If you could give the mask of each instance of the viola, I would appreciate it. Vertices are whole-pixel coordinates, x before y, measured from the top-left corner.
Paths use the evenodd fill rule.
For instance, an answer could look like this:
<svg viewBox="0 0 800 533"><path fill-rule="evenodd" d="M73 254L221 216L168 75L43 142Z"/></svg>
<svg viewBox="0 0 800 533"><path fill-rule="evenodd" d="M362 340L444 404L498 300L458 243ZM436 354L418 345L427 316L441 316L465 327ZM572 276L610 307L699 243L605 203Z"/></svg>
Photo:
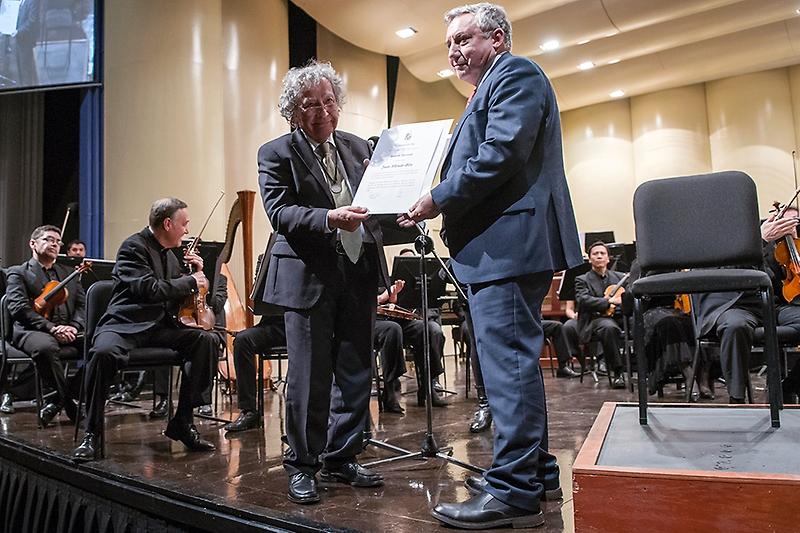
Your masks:
<svg viewBox="0 0 800 533"><path fill-rule="evenodd" d="M673 304L674 309L678 310L684 314L690 314L692 309L691 300L689 294L677 294L675 297L674 306Z"/></svg>
<svg viewBox="0 0 800 533"><path fill-rule="evenodd" d="M204 287L198 284L198 291L194 294L187 296L177 312L177 321L180 326L208 331L214 330L216 319L215 314L207 302L208 288L208 281L207 279ZM195 254L198 249L201 235L207 226L210 219L223 197L225 193L221 192L220 196L214 205L198 235L193 239L187 249L187 253ZM198 273L205 277L201 270L195 273Z"/></svg>
<svg viewBox="0 0 800 533"><path fill-rule="evenodd" d="M791 235L784 235L776 244L774 255L775 259L782 267L785 274L782 284L782 295L787 302L794 303L800 294L800 252L798 252L798 243L800 239L795 238ZM786 210L786 206L781 206L779 202L774 202L774 206L777 210L776 220L783 217Z"/></svg>
<svg viewBox="0 0 800 533"><path fill-rule="evenodd" d="M35 312L48 319L52 316L53 310L67 301L69 294L66 286L72 279L86 271L91 270L92 266L92 261L85 261L76 266L74 271L62 281L50 280L44 287L40 293L34 300L32 306Z"/></svg>
<svg viewBox="0 0 800 533"><path fill-rule="evenodd" d="M604 297L608 299L614 298L615 296L623 294L625 291L624 287L631 273L626 273L620 281L616 284L607 286L604 291ZM609 317L613 316L616 310L616 304L610 304L608 309L601 315L604 316Z"/></svg>

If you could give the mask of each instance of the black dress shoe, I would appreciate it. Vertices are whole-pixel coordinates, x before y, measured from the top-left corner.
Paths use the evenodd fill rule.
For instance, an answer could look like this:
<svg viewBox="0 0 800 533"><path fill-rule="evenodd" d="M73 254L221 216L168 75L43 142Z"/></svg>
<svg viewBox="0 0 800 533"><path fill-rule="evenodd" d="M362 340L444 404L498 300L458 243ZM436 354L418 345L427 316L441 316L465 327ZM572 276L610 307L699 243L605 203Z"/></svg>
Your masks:
<svg viewBox="0 0 800 533"><path fill-rule="evenodd" d="M443 399L441 395L434 389L431 403L433 407L445 407L449 405L447 401ZM417 390L417 403L419 407L424 407L425 405L426 390L423 388Z"/></svg>
<svg viewBox="0 0 800 533"><path fill-rule="evenodd" d="M61 412L62 408L61 406L54 403L49 403L43 407L39 414L42 427L47 427L60 412Z"/></svg>
<svg viewBox="0 0 800 533"><path fill-rule="evenodd" d="M320 474L320 480L324 482L335 482L348 484L355 487L374 487L383 485L383 476L372 471L354 461L335 468L324 467Z"/></svg>
<svg viewBox="0 0 800 533"><path fill-rule="evenodd" d="M214 444L208 441L203 440L196 428L193 424L188 424L184 422L180 422L173 418L167 426L164 435L173 440L180 441L191 451L211 451L215 450Z"/></svg>
<svg viewBox="0 0 800 533"><path fill-rule="evenodd" d="M483 476L470 476L465 481L465 486L471 494L478 494L484 491L487 484L487 482ZM561 487L560 486L549 489L545 488L542 499L548 501L555 501L563 498L563 493Z"/></svg>
<svg viewBox="0 0 800 533"><path fill-rule="evenodd" d="M464 529L483 529L508 526L515 528L529 528L544 525L544 517L541 510L532 511L508 505L498 500L487 492L481 492L463 503L445 504L438 504L431 512L432 516L444 523L451 526Z"/></svg>
<svg viewBox="0 0 800 533"><path fill-rule="evenodd" d="M434 391L441 393L445 392L445 390L444 386L442 386L438 380L438 379L434 378L432 381Z"/></svg>
<svg viewBox="0 0 800 533"><path fill-rule="evenodd" d="M87 432L84 437L83 441L81 443L71 454L72 458L75 462L84 462L96 460L99 452L99 438L95 433Z"/></svg>
<svg viewBox="0 0 800 533"><path fill-rule="evenodd" d="M168 403L167 399L162 397L157 403L155 407L150 411L149 415L148 415L150 419L161 419L165 418L168 414Z"/></svg>
<svg viewBox="0 0 800 533"><path fill-rule="evenodd" d="M782 388L783 404L798 404L798 392L793 382L786 378L782 382Z"/></svg>
<svg viewBox="0 0 800 533"><path fill-rule="evenodd" d="M472 433L478 433L484 431L490 427L493 419L488 403L484 404L480 404L474 415L469 427L469 431Z"/></svg>
<svg viewBox="0 0 800 533"><path fill-rule="evenodd" d="M382 400L384 412L388 413L403 414L404 410L400 404L397 395L397 391L395 390L393 382L391 382L386 384L382 392Z"/></svg>
<svg viewBox="0 0 800 533"><path fill-rule="evenodd" d="M309 504L318 502L320 498L317 491L316 480L314 477L305 473L299 472L289 476L288 493L288 499L294 503L303 504Z"/></svg>
<svg viewBox="0 0 800 533"><path fill-rule="evenodd" d="M613 389L625 389L626 385L623 377L621 374L614 376L611 387Z"/></svg>
<svg viewBox="0 0 800 533"><path fill-rule="evenodd" d="M200 406L198 409L198 414L206 416L212 416L213 414L213 410L211 405L207 403L207 405Z"/></svg>
<svg viewBox="0 0 800 533"><path fill-rule="evenodd" d="M564 366L558 368L556 372L556 377L561 378L573 378L580 377L580 373L575 371L568 366Z"/></svg>
<svg viewBox="0 0 800 533"><path fill-rule="evenodd" d="M257 428L259 425L258 412L247 410L242 410L236 420L225 425L224 428L227 432L239 432Z"/></svg>
<svg viewBox="0 0 800 533"><path fill-rule="evenodd" d="M0 400L0 412L7 414L12 414L16 411L13 406L13 399L10 393L5 393Z"/></svg>
<svg viewBox="0 0 800 533"><path fill-rule="evenodd" d="M731 404L744 404L745 402L744 398L738 398L731 396L730 395L729 402Z"/></svg>

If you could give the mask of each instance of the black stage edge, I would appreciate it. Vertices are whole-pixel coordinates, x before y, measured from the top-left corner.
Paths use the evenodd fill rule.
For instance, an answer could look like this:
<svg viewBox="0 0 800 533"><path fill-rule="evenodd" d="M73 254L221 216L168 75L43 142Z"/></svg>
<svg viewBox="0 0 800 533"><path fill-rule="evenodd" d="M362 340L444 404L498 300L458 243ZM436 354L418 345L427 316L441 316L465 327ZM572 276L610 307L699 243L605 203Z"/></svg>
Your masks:
<svg viewBox="0 0 800 533"><path fill-rule="evenodd" d="M77 465L65 457L5 436L0 436L0 530L20 532L27 531L92 532L179 531L276 532L352 531L265 510L264 515L222 505L184 493L155 486L94 467L91 463Z"/></svg>

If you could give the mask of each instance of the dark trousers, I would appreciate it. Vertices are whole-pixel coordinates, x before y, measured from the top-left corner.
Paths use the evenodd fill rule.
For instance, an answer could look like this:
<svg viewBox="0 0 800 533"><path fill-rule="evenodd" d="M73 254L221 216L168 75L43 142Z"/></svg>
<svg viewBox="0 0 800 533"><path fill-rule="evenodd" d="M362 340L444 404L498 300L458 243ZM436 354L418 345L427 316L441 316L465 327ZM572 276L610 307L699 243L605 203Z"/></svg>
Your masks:
<svg viewBox="0 0 800 533"><path fill-rule="evenodd" d="M400 319L398 322L402 328L404 344L413 348L414 358L418 376L424 376L424 346L423 339L425 323L427 323L430 346L429 358L430 362L431 376L435 378L444 372L443 361L445 339L440 322L430 319L426 321L420 320L404 320Z"/></svg>
<svg viewBox="0 0 800 533"><path fill-rule="evenodd" d="M375 346L379 353L383 375L384 383L389 384L395 381L406 372L403 348L403 330L400 324L391 320L385 320L381 319L376 321L375 325L374 340Z"/></svg>
<svg viewBox="0 0 800 533"><path fill-rule="evenodd" d="M66 346L72 346L80 353L84 347L82 338L69 345L60 345L54 336L48 333L37 331L25 333L16 347L32 358L44 383L57 391L58 399L56 403L60 405L74 398L64 372L64 368L60 359L62 348Z"/></svg>
<svg viewBox="0 0 800 533"><path fill-rule="evenodd" d="M183 362L181 369L183 373L175 418L182 422L192 423L192 408L204 405L203 391L207 389L212 377L210 361L216 356L218 340L214 333L193 329L181 329L158 326L144 332L133 334L123 334L107 331L100 331L95 337L90 353L90 359L87 370L87 432L97 432L108 392L108 388L117 372L129 365L129 351L136 348L154 347L171 348L178 352Z"/></svg>
<svg viewBox="0 0 800 533"><path fill-rule="evenodd" d="M720 342L720 362L723 374L728 390L729 396L742 400L745 396L749 366L749 356L752 350L753 337L755 328L763 324L760 306L749 305L745 307L733 307L726 310L720 315L716 322L716 334ZM800 307L783 305L777 308L777 325L792 327L800 331Z"/></svg>
<svg viewBox="0 0 800 533"><path fill-rule="evenodd" d="M573 331L565 327L561 322L553 320L542 320L542 324L544 336L552 341L554 346L559 366L564 366L568 365L572 355L577 355L577 348L574 352L570 346L577 346L577 339L573 339L571 343L566 336Z"/></svg>
<svg viewBox="0 0 800 533"><path fill-rule="evenodd" d="M622 338L622 329L620 325L614 318L608 317L600 317L592 320L590 325L591 329L592 338L599 340L603 351L603 355L608 369L616 373L621 371L623 365L620 353Z"/></svg>
<svg viewBox="0 0 800 533"><path fill-rule="evenodd" d="M355 266L346 257L340 256L338 266L342 281L326 287L313 307L306 310L287 309L284 316L286 330L288 359L286 398L286 430L289 447L283 461L284 467L290 475L301 471L312 476L320 469L320 458L332 468L353 460L362 449L363 433L367 421L372 373L372 337L376 312L377 266L369 267L363 263L371 259L364 256Z"/></svg>
<svg viewBox="0 0 800 533"><path fill-rule="evenodd" d="M557 473L555 457L547 451L547 419L544 389L539 360L544 338L541 323L541 304L550 287L553 272L544 272L469 286L469 300L477 348L485 385L495 424L493 454L493 463L484 475L488 484L486 490L503 503L538 512L544 481L541 477L547 467Z"/></svg>
<svg viewBox="0 0 800 533"><path fill-rule="evenodd" d="M282 320L278 323L263 319L258 324L239 332L234 339L234 364L236 375L239 410L256 411L256 395L257 373L256 355L277 346L282 346L286 344L286 338Z"/></svg>

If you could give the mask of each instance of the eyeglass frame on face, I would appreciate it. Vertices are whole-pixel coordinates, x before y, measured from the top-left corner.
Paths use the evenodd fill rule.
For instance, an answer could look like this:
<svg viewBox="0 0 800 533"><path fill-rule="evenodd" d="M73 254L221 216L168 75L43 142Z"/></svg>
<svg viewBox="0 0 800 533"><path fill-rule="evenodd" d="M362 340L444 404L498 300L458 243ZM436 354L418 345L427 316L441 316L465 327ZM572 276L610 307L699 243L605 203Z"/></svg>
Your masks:
<svg viewBox="0 0 800 533"><path fill-rule="evenodd" d="M316 114L320 113L324 108L329 114L334 109L338 108L338 103L334 97L328 97L325 102L316 102L300 103L298 107L303 113Z"/></svg>
<svg viewBox="0 0 800 533"><path fill-rule="evenodd" d="M46 242L50 244L57 244L60 248L64 244L61 240L51 236L44 236L39 238L40 241L42 241Z"/></svg>

